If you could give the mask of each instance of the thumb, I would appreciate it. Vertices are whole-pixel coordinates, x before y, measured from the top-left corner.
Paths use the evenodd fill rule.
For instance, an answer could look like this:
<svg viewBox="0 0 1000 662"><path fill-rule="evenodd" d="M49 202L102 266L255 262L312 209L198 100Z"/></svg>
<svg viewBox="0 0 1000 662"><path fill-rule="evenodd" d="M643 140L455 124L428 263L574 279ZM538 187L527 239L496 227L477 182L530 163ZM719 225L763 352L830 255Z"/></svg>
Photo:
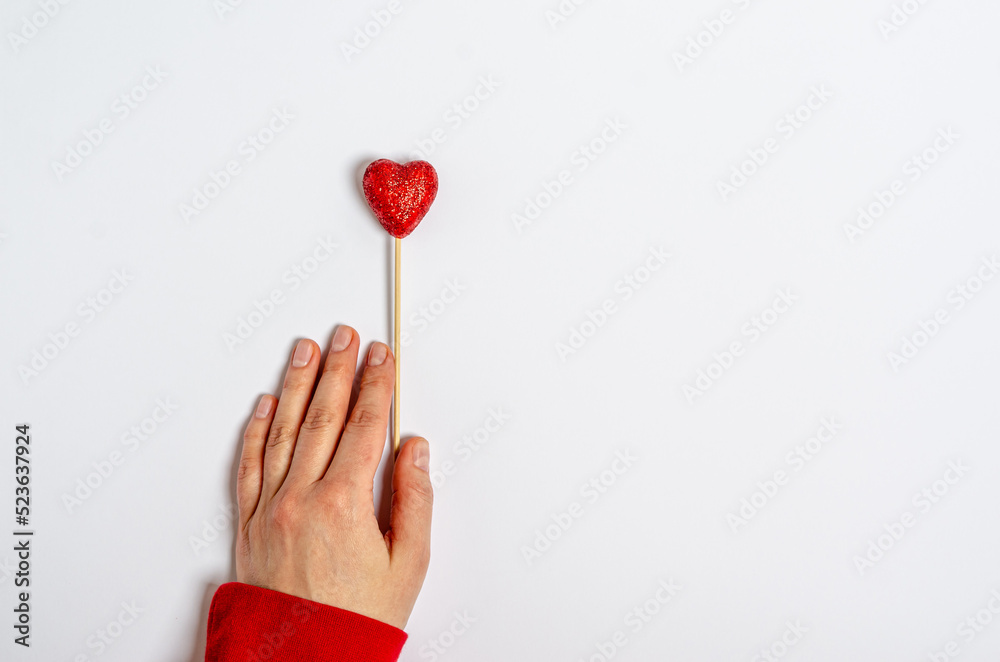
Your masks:
<svg viewBox="0 0 1000 662"><path fill-rule="evenodd" d="M395 461L392 483L393 492L391 501L390 530L386 535L390 545L391 562L394 566L398 564L423 577L429 563L433 490L429 472L429 445L426 439L415 437L405 443Z"/></svg>

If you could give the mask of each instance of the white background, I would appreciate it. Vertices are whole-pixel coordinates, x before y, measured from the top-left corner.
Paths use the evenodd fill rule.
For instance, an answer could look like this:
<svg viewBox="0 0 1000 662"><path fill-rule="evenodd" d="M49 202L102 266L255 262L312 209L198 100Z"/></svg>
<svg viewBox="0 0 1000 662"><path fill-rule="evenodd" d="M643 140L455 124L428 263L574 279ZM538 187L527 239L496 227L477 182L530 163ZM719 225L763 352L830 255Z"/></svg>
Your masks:
<svg viewBox="0 0 1000 662"><path fill-rule="evenodd" d="M789 660L926 660L954 640L961 660L996 660L1000 652L1000 615L982 611L980 631L956 627L988 606L1000 582L998 397L1000 279L992 279L958 310L958 291L1000 247L996 210L1000 6L987 0L928 2L887 37L878 26L894 14L890 0L657 2L592 0L552 26L557 0L490 3L402 0L390 23L349 59L342 50L387 2L247 2L223 15L210 1L69 3L23 44L11 39L40 8L30 0L7 0L0 21L0 148L0 434L7 459L0 464L3 659L186 661L200 659L207 604L216 585L233 578L229 508L240 430L260 394L276 389L296 338L327 341L336 323L352 323L365 341L390 339L390 243L359 195L358 171L374 157L404 161L439 128L431 155L442 185L432 212L405 243L403 432L430 438L434 471L454 463L437 492L432 566L408 629L404 660L434 659L428 641L448 645L445 660L599 660L618 630L627 640L618 660L752 660L797 622L807 631L782 655ZM13 425L25 422L33 431L32 649L13 645ZM906 190L877 221L850 238L845 228L897 179ZM723 197L717 187L764 145L769 138L780 148L734 193ZM242 172L188 220L180 210L234 158ZM232 350L225 340L274 288L287 298ZM114 126L78 167L60 177L53 168L107 117ZM662 579L681 588L637 633L624 616L653 597ZM799 471L786 457L815 434L824 416L842 427ZM295 117L250 163L240 144L266 127L275 108ZM513 221L565 169L573 182L527 227ZM284 278L327 236L339 246L299 287ZM626 300L620 282L660 247L672 257ZM576 501L582 514L529 564L524 552ZM122 436L153 414L158 397L178 407L144 442L128 444ZM780 470L788 479L734 532L732 515ZM616 118L627 128L583 171L578 152ZM148 66L167 74L124 118L114 101L142 83ZM750 328L781 290L798 298L755 342ZM145 610L101 652L96 643L125 601ZM509 419L470 455L455 450L499 407ZM30 361L71 321L80 332L33 376ZM122 268L133 278L99 314L80 313ZM915 181L911 163L948 127L957 137ZM684 388L709 369L717 378L702 396L686 397ZM710 366L735 341L744 349L726 371ZM892 366L905 337L924 345L906 363ZM584 322L610 298L616 310L598 329ZM931 339L917 333L939 308L949 315ZM914 518L899 540L880 539L906 512ZM699 35L706 48L682 67L675 60ZM457 639L448 633L457 612L476 619ZM592 478L609 484L595 503L580 490ZM605 473L626 450L638 459L620 475ZM969 467L953 486L941 482L951 461ZM873 542L889 549L872 566L858 566ZM79 504L67 505L87 477L100 484ZM589 336L573 354L559 355L575 329ZM777 123L795 111L808 118L791 134ZM115 451L124 459L104 478L92 475ZM823 86L833 97L807 111L811 90ZM913 495L936 486L942 493L928 509ZM450 304L438 300L450 280L465 288ZM707 29L724 9L733 20L715 37ZM453 104L475 109L457 122Z"/></svg>

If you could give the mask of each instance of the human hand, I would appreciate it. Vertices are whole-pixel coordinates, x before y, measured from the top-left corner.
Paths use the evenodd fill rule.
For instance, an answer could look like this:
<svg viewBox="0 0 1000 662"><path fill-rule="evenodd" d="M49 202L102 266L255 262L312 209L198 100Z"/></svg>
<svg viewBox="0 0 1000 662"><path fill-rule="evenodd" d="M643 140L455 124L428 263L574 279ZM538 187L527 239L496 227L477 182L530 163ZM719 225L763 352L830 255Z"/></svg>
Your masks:
<svg viewBox="0 0 1000 662"><path fill-rule="evenodd" d="M313 340L301 340L295 347L279 398L263 395L246 429L237 480L238 527L236 547L237 580L365 615L400 628L405 626L423 582L429 562L432 488L428 472L429 448L427 440L415 437L402 446L394 465L389 532L381 534L374 507L373 480L384 448L394 380L394 358L386 344L374 343L368 353L357 400L349 412L350 399L357 363L360 339L352 327L338 327L320 377L321 350Z"/></svg>

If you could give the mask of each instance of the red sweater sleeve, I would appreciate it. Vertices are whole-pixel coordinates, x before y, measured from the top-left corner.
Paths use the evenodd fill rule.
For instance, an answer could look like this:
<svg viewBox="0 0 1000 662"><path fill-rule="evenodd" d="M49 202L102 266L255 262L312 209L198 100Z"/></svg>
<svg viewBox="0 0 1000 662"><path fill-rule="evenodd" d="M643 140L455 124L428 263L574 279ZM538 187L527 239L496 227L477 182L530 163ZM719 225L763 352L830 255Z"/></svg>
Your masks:
<svg viewBox="0 0 1000 662"><path fill-rule="evenodd" d="M359 614L270 590L234 582L222 585L215 593L209 612L206 654L206 662L299 662L306 660L321 662L396 662L407 636L402 630Z"/></svg>

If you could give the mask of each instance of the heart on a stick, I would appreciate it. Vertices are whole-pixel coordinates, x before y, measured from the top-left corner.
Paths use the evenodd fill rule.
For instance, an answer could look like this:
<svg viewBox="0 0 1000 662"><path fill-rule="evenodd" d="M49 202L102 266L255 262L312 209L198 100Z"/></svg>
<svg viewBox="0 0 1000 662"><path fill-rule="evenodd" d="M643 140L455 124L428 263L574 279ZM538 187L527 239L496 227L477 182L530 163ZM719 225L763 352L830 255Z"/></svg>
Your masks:
<svg viewBox="0 0 1000 662"><path fill-rule="evenodd" d="M389 234L400 239L410 234L425 216L436 196L438 188L437 174L433 167L425 161L414 161L401 165L387 159L381 159L371 163L364 172L363 183L364 195L376 218Z"/></svg>

